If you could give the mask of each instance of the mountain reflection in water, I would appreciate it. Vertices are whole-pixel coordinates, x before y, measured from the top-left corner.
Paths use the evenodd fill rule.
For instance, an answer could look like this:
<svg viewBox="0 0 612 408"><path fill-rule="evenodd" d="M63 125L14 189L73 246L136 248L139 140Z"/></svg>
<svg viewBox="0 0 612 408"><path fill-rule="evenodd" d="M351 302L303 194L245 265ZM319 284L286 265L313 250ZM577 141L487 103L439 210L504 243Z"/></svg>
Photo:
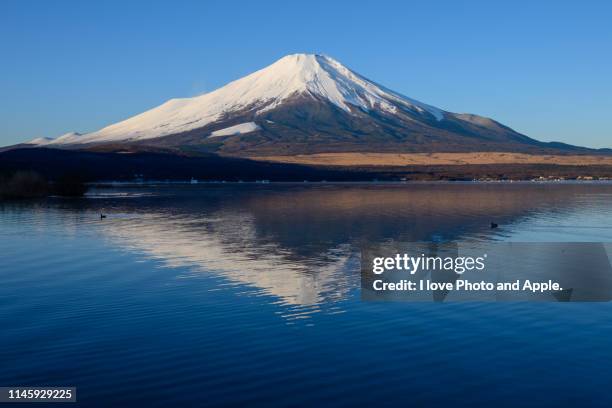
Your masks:
<svg viewBox="0 0 612 408"><path fill-rule="evenodd" d="M471 245L493 245L495 241L534 242L612 242L612 184L249 184L167 185L94 189L87 198L0 203L0 327L0 384L77 386L79 404L86 406L380 406L519 406L612 405L612 396L608 391L612 361L610 303L506 302L366 302L361 300L359 263L362 247L409 241L458 242Z"/></svg>
<svg viewBox="0 0 612 408"><path fill-rule="evenodd" d="M577 207L584 211L585 207L602 205L601 194L612 194L612 185L507 185L461 184L364 185L320 185L316 186L284 185L261 186L253 185L232 186L202 185L195 187L164 187L153 190L154 195L120 199L90 200L109 214L109 218L100 224L101 231L112 244L158 259L170 267L188 266L193 273L210 273L226 278L230 283L255 288L258 293L272 296L289 305L316 306L345 298L349 291L359 286L359 255L361 246L391 241L500 240L512 238L514 226L532 218L559 219L567 218ZM598 193L599 201L588 202L590 190ZM493 220L502 226L492 231L489 225Z"/></svg>

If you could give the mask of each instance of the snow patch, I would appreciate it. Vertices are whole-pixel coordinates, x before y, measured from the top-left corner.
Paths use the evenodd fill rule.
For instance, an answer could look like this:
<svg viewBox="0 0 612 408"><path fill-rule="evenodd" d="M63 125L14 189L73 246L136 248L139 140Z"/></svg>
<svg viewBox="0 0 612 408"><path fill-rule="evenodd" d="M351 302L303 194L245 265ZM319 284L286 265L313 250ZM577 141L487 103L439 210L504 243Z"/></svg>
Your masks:
<svg viewBox="0 0 612 408"><path fill-rule="evenodd" d="M74 144L79 143L81 138L85 136L77 132L69 132L49 141L51 142L46 143L47 145L68 144Z"/></svg>
<svg viewBox="0 0 612 408"><path fill-rule="evenodd" d="M38 146L47 144L52 141L53 141L53 139L48 137L39 137L27 142L25 144L40 145Z"/></svg>
<svg viewBox="0 0 612 408"><path fill-rule="evenodd" d="M249 133L261 129L255 122L248 122L215 131L211 133L209 137L215 137L236 135Z"/></svg>

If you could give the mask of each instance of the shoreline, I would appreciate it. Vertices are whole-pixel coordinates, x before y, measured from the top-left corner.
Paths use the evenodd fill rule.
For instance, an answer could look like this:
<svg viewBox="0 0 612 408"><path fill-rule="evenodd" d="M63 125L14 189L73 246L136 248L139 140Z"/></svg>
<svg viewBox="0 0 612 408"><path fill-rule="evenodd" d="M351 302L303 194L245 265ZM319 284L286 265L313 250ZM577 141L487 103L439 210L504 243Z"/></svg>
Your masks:
<svg viewBox="0 0 612 408"><path fill-rule="evenodd" d="M152 187L160 185L194 186L205 185L307 185L311 184L318 185L380 185L441 184L551 184L612 184L612 179L590 180L583 179L553 180L543 179L545 180L409 180L401 181L397 180L347 181L245 181L199 181L196 183L189 181L169 181L163 180L145 181L141 182L137 181L99 181L85 183L91 187L122 187L126 186L131 187Z"/></svg>

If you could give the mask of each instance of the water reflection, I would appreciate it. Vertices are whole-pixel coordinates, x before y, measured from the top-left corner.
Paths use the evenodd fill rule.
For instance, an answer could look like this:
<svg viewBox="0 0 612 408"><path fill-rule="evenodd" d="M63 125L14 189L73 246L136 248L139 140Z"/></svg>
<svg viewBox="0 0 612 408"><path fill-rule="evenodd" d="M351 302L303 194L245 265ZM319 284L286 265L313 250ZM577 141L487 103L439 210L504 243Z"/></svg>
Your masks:
<svg viewBox="0 0 612 408"><path fill-rule="evenodd" d="M43 203L6 203L0 206L4 221L14 221L18 233L72 236L102 238L107 245L154 259L169 267L222 277L234 286L243 287L258 295L271 296L273 301L296 307L305 307L310 311L347 298L350 292L359 288L359 257L361 247L395 241L482 241L499 240L530 241L586 241L611 242L612 184L432 184L384 185L362 184L328 185L246 185L229 185L167 186L94 190L89 199L77 200L53 199ZM493 230L488 226L492 220L501 226ZM99 212L105 212L109 217L101 222Z"/></svg>
<svg viewBox="0 0 612 408"><path fill-rule="evenodd" d="M340 185L306 186L290 185L268 186L202 186L185 188L167 187L155 189L155 195L142 194L128 199L91 200L85 204L79 203L83 211L104 210L110 218L97 224L110 244L126 248L159 260L169 267L189 267L194 273L208 273L221 276L234 284L254 288L258 294L271 296L288 305L316 306L344 299L351 290L359 286L359 253L361 246L392 241L498 240L511 239L516 233L543 222L550 226L561 225L577 213L606 219L612 211L609 205L612 189L611 185L510 185L427 184L423 185ZM492 219L502 226L492 231L489 224ZM529 236L529 240L538 240L537 231Z"/></svg>
<svg viewBox="0 0 612 408"><path fill-rule="evenodd" d="M556 303L455 303L442 307L429 302L380 303L359 301L359 258L361 245L415 240L432 241L458 240L475 245L492 245L492 240L533 241L612 241L612 186L608 185L267 185L214 185L98 190L94 198L74 200L54 199L32 203L0 203L0 325L0 384L76 385L81 403L87 406L190 406L196 404L248 406L271 400L282 406L302 405L317 406L340 400L346 406L372 405L433 406L449 401L471 406L559 406L586 398L609 407L612 402L608 387L612 357L608 340L612 334L609 303L563 305ZM495 230L488 228L491 220L501 225ZM109 215L100 221L99 212Z"/></svg>
<svg viewBox="0 0 612 408"><path fill-rule="evenodd" d="M277 243L266 242L257 235L252 216L241 214L209 218L203 215L186 214L170 216L161 213L135 218L126 218L115 222L105 223L103 230L114 243L130 249L143 252L156 259L160 259L169 267L189 266L192 270L220 275L235 283L250 285L260 289L263 293L275 296L290 304L312 305L344 297L350 285L350 276L343 272L350 257L350 249L346 244L327 249L323 258L315 259L297 256Z"/></svg>

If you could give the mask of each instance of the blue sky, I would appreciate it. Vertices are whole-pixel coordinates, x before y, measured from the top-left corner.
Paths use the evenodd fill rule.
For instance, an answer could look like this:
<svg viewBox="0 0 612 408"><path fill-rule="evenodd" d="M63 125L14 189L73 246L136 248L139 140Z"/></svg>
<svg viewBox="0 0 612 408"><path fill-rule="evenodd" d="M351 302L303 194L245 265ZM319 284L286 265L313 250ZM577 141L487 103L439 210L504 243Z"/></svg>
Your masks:
<svg viewBox="0 0 612 408"><path fill-rule="evenodd" d="M367 77L408 96L450 111L475 113L488 116L530 136L547 141L555 140L594 147L612 147L612 2L514 1L327 1L188 1L145 2L21 1L3 0L0 4L0 146L41 136L56 136L69 131L89 132L149 109L173 97L193 96L213 89L271 63L286 54L301 52L326 53Z"/></svg>

